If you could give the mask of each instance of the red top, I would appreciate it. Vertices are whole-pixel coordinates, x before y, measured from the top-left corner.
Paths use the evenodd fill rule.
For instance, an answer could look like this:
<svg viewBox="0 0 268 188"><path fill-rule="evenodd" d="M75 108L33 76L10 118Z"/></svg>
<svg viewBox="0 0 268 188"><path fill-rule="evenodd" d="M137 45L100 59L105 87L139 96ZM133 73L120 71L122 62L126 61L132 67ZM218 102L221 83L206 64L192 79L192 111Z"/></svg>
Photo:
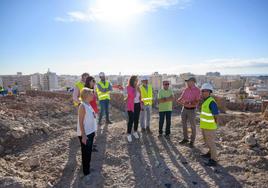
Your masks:
<svg viewBox="0 0 268 188"><path fill-rule="evenodd" d="M92 101L90 103L91 106L95 112L96 113L98 113L98 108L97 101L97 97L95 93L94 92L94 97Z"/></svg>
<svg viewBox="0 0 268 188"><path fill-rule="evenodd" d="M191 87L191 88L189 87L185 88L181 96L182 100L184 100L186 102L192 102L197 100L198 101L200 100L201 94L200 89L195 86Z"/></svg>

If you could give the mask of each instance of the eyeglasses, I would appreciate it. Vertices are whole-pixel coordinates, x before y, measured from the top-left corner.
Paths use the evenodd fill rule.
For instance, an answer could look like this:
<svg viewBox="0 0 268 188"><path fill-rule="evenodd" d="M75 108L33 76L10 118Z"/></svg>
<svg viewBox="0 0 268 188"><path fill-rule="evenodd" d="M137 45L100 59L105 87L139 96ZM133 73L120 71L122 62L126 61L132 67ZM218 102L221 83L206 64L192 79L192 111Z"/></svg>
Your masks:
<svg viewBox="0 0 268 188"><path fill-rule="evenodd" d="M169 86L169 83L166 83L162 85Z"/></svg>
<svg viewBox="0 0 268 188"><path fill-rule="evenodd" d="M200 92L210 92L210 90L203 90Z"/></svg>

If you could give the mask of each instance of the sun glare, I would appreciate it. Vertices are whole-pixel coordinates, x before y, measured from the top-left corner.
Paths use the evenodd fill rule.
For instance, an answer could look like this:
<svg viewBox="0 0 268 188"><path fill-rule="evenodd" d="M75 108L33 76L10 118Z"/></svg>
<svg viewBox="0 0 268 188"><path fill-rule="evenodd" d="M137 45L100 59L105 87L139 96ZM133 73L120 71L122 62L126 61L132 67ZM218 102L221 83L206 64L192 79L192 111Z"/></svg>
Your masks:
<svg viewBox="0 0 268 188"><path fill-rule="evenodd" d="M135 18L135 16L146 11L146 6L138 1L139 0L97 0L95 6L91 10L96 19L98 19L106 22L115 23L123 23L130 21L130 20Z"/></svg>

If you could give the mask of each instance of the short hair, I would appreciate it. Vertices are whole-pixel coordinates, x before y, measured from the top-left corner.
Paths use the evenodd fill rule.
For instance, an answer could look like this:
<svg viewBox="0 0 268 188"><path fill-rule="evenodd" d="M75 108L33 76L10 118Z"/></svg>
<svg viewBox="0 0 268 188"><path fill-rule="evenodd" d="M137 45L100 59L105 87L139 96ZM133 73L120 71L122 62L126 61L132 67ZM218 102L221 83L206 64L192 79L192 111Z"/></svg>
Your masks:
<svg viewBox="0 0 268 188"><path fill-rule="evenodd" d="M89 73L83 73L81 76L82 78L90 76L89 75Z"/></svg>
<svg viewBox="0 0 268 188"><path fill-rule="evenodd" d="M132 75L129 80L128 85L128 86L135 87L134 84L137 78L137 76L136 75Z"/></svg>
<svg viewBox="0 0 268 188"><path fill-rule="evenodd" d="M184 81L194 81L192 82L196 83L196 78L195 77L191 77L187 80Z"/></svg>
<svg viewBox="0 0 268 188"><path fill-rule="evenodd" d="M82 100L83 100L87 99L85 98L93 94L93 90L88 88L83 88L80 95Z"/></svg>

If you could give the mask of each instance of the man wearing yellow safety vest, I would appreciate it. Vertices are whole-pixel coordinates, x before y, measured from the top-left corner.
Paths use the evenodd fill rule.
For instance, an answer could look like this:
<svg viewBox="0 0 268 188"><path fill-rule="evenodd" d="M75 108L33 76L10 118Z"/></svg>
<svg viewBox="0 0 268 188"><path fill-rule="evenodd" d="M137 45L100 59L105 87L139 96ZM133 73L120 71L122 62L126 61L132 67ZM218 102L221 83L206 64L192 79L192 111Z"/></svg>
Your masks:
<svg viewBox="0 0 268 188"><path fill-rule="evenodd" d="M99 122L98 120L99 125L101 125L101 121L105 111L106 119L106 124L112 124L112 123L109 118L109 112L110 94L111 90L112 92L112 87L110 82L106 80L105 75L102 71L100 74L99 72L99 76L101 80L97 84L97 90L98 98L100 106L101 111L99 117Z"/></svg>
<svg viewBox="0 0 268 188"><path fill-rule="evenodd" d="M212 93L213 89L212 85L208 83L204 83L201 88L203 101L201 108L200 119L200 126L205 142L209 149L208 153L201 155L202 157L207 158L208 158L208 162L204 163L208 166L216 166L217 164L217 157L215 140L216 136L217 124L217 116L219 113L218 109L217 104L214 98L209 95Z"/></svg>
<svg viewBox="0 0 268 188"><path fill-rule="evenodd" d="M4 96L4 87L2 86L0 86L0 95Z"/></svg>
<svg viewBox="0 0 268 188"><path fill-rule="evenodd" d="M143 104L143 108L141 109L140 120L141 127L142 131L143 132L148 131L146 132L151 133L150 128L150 119L152 107L153 99L153 92L152 87L149 83L148 85L148 77L146 76L144 76L141 78L142 84L140 87L141 95L141 100Z"/></svg>
<svg viewBox="0 0 268 188"><path fill-rule="evenodd" d="M79 105L81 102L80 94L82 90L84 87L87 77L89 77L89 74L87 73L83 73L81 76L81 80L75 83L75 85L73 95L73 100L74 106L79 106Z"/></svg>

